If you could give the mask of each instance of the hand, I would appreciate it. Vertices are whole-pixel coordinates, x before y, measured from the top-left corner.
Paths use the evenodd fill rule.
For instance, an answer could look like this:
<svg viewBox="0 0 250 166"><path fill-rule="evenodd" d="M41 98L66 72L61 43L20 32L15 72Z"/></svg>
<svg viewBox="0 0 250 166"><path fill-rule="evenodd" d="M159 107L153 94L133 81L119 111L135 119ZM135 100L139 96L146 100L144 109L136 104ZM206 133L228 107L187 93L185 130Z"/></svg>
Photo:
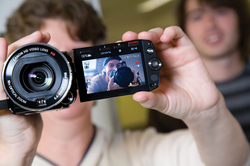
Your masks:
<svg viewBox="0 0 250 166"><path fill-rule="evenodd" d="M164 30L157 28L137 34L133 32L126 32L123 36L123 40L131 40L142 39L151 40L154 44L158 56L162 59L163 65L161 71L160 85L157 89L151 92L139 92L133 95L135 101L139 101L143 107L155 109L163 113L183 120L188 126L193 136L199 151L201 157L205 165L243 165L248 156L249 146L240 126L230 113L226 107L223 97L216 87L204 65L197 51L189 39L179 27L169 27Z"/></svg>
<svg viewBox="0 0 250 166"><path fill-rule="evenodd" d="M163 61L163 66L161 70L161 79L159 88L152 92L139 92L134 95L134 100L140 102L142 106L158 110L165 114L178 118L191 120L203 110L207 110L216 105L221 96L210 77L197 51L189 39L179 27L170 27L163 30L158 27L147 32L142 32L138 34L132 32L128 32L123 35L123 40L145 39L150 40L154 43L157 54Z"/></svg>
<svg viewBox="0 0 250 166"><path fill-rule="evenodd" d="M11 114L9 110L0 110L0 160L1 165L25 165L31 163L35 154L37 145L39 141L42 129L42 122L41 118L39 114L31 115L27 116L23 115L15 115ZM19 47L25 44L36 42L42 42L47 43L50 38L49 34L43 34L40 32L36 32L19 40L12 44L8 47L6 39L0 38L0 73L2 73L3 64L9 54ZM0 91L0 100L6 99L6 95L1 82Z"/></svg>
<svg viewBox="0 0 250 166"><path fill-rule="evenodd" d="M107 91L119 89L122 89L122 87L121 87L117 84L114 82L114 76L111 78L110 79L108 83L108 87Z"/></svg>
<svg viewBox="0 0 250 166"><path fill-rule="evenodd" d="M132 83L136 83L137 81L137 77L135 71L136 70L132 70L130 71L134 74L134 78L132 82Z"/></svg>

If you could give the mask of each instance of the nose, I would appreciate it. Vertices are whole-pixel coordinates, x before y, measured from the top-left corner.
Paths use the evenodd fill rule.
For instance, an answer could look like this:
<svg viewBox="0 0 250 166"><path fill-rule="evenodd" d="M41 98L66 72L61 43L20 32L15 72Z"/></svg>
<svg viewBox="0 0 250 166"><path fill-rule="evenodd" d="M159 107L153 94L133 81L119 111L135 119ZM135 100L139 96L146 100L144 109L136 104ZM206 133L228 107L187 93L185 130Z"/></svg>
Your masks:
<svg viewBox="0 0 250 166"><path fill-rule="evenodd" d="M112 68L112 70L115 70L116 69L116 65L115 64Z"/></svg>
<svg viewBox="0 0 250 166"><path fill-rule="evenodd" d="M205 16L205 28L209 30L212 29L216 28L216 20L215 16L212 12L208 12Z"/></svg>

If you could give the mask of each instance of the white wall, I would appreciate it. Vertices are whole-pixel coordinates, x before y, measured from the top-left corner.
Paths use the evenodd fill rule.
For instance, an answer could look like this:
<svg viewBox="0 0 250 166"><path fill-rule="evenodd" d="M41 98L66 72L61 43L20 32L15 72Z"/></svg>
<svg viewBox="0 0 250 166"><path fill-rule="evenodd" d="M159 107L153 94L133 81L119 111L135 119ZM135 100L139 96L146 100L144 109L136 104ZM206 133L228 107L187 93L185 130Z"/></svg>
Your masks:
<svg viewBox="0 0 250 166"><path fill-rule="evenodd" d="M5 26L7 18L22 2L24 0L0 0L0 33L3 33L5 30Z"/></svg>

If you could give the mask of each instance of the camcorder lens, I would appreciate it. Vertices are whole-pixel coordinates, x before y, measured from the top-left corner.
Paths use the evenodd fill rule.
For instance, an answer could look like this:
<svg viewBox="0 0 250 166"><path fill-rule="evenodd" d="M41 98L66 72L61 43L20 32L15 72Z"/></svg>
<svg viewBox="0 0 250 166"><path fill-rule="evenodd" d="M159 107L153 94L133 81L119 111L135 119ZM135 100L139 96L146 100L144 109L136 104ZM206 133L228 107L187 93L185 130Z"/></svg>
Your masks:
<svg viewBox="0 0 250 166"><path fill-rule="evenodd" d="M20 78L22 81L25 88L26 86L26 90L36 92L45 91L49 89L53 84L54 80L54 75L53 71L50 67L50 66L45 63L40 63L42 64L34 64L25 66L24 69L22 77Z"/></svg>
<svg viewBox="0 0 250 166"><path fill-rule="evenodd" d="M134 79L134 75L130 68L128 67L122 67L118 69L117 70L114 76L114 82L115 82L121 87L128 87L129 84L132 83L133 79Z"/></svg>
<svg viewBox="0 0 250 166"><path fill-rule="evenodd" d="M10 100L10 111L14 114L28 114L37 112L41 112L49 110L56 110L66 108L75 100L77 92L76 91L76 81L74 76L73 65L70 55L65 52L61 52L55 48L47 44L41 43L31 43L18 48L9 55L4 64L2 77L4 89Z"/></svg>

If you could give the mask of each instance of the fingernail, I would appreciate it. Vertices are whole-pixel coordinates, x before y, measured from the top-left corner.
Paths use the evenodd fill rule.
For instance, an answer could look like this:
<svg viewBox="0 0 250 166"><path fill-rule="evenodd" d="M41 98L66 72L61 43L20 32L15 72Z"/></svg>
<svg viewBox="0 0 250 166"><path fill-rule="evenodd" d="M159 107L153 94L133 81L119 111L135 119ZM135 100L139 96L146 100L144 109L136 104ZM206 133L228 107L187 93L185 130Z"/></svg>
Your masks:
<svg viewBox="0 0 250 166"><path fill-rule="evenodd" d="M43 35L48 35L48 33L46 32L42 32Z"/></svg>
<svg viewBox="0 0 250 166"><path fill-rule="evenodd" d="M43 38L49 37L49 33L47 32L42 32L43 36Z"/></svg>

